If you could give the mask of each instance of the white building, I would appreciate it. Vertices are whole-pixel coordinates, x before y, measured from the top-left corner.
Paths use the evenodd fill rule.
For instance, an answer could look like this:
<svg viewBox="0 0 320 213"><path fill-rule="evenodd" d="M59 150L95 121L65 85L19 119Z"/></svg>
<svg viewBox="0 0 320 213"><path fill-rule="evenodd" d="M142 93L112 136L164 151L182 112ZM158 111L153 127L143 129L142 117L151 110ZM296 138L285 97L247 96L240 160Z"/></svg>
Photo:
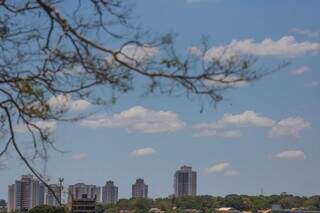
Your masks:
<svg viewBox="0 0 320 213"><path fill-rule="evenodd" d="M31 175L23 175L20 180L16 180L15 184L9 185L8 188L8 211L23 210L29 210L38 205L40 205L44 204L44 198L45 188L43 184L42 184Z"/></svg>

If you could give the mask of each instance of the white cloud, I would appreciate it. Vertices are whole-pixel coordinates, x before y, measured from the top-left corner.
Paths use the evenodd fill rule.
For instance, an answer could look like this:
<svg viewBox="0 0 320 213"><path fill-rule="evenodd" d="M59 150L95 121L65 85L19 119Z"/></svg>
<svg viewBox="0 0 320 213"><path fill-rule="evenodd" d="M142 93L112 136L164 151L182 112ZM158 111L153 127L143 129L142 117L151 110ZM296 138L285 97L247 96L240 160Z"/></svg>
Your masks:
<svg viewBox="0 0 320 213"><path fill-rule="evenodd" d="M82 99L77 100L71 101L70 106L70 110L75 111L79 111L84 110L90 107L91 105L92 104L87 101Z"/></svg>
<svg viewBox="0 0 320 213"><path fill-rule="evenodd" d="M71 158L71 159L76 161L85 160L87 158L87 154L85 153L76 153L72 155Z"/></svg>
<svg viewBox="0 0 320 213"><path fill-rule="evenodd" d="M146 45L140 45L130 44L123 47L117 56L119 60L120 60L130 65L135 67L139 66L143 66L147 64L157 55L159 54L159 52L158 48ZM110 65L114 64L118 64L117 63L112 56L106 58L107 61Z"/></svg>
<svg viewBox="0 0 320 213"><path fill-rule="evenodd" d="M260 127L271 128L269 132L269 136L273 137L282 136L287 136L298 137L303 129L311 127L311 123L307 121L300 117L291 117L278 121L278 122L268 117L260 115L253 111L246 111L239 114L226 114L219 120L215 122L209 123L200 123L193 126L193 127L197 132L194 136L214 136L219 137L234 138L242 136L240 129L238 128L245 127L249 127L251 126L256 127Z"/></svg>
<svg viewBox="0 0 320 213"><path fill-rule="evenodd" d="M59 95L51 97L48 101L48 105L49 103L50 108L56 111L65 111L69 110L74 111L79 111L84 110L90 107L91 105L92 104L87 101L82 99L77 100L73 100L71 96L69 95Z"/></svg>
<svg viewBox="0 0 320 213"><path fill-rule="evenodd" d="M303 151L299 150L287 150L282 152L281 152L274 155L273 156L274 159L293 160L304 160L306 157L305 153Z"/></svg>
<svg viewBox="0 0 320 213"><path fill-rule="evenodd" d="M296 69L291 72L292 75L302 75L305 74L308 70L309 72L309 67L307 66L303 66L301 67L300 67Z"/></svg>
<svg viewBox="0 0 320 213"><path fill-rule="evenodd" d="M210 167L206 168L206 170L205 170L207 174L219 173L223 173L227 171L230 167L230 163L228 162L222 162L220 163L211 165Z"/></svg>
<svg viewBox="0 0 320 213"><path fill-rule="evenodd" d="M178 115L176 113L169 111L153 111L145 108L141 106L136 106L129 109L114 115L105 115L93 116L80 122L80 125L89 127L94 128L125 128L130 131L134 131L148 133L174 132L184 127L185 123L178 119Z"/></svg>
<svg viewBox="0 0 320 213"><path fill-rule="evenodd" d="M229 130L225 131L224 129L226 128L233 127L252 126L265 127L270 127L274 125L275 123L272 119L264 116L261 116L253 111L245 111L244 113L238 114L232 115L234 114L225 114L222 119L212 123L202 123L194 125L193 128L194 128L199 131L198 135L207 136L233 137L240 137L242 133L238 130Z"/></svg>
<svg viewBox="0 0 320 213"><path fill-rule="evenodd" d="M288 136L299 137L300 133L301 130L312 127L311 126L311 123L307 121L300 117L289 117L289 118L281 120L274 126L272 128L270 131L269 135L272 137L281 136Z"/></svg>
<svg viewBox="0 0 320 213"><path fill-rule="evenodd" d="M310 37L315 38L320 37L320 31L315 31L308 29L293 28L291 31L293 32L301 35Z"/></svg>
<svg viewBox="0 0 320 213"><path fill-rule="evenodd" d="M141 148L143 149L138 149L131 152L131 156L135 157L139 157L148 156L154 154L156 152L155 149L151 148Z"/></svg>
<svg viewBox="0 0 320 213"><path fill-rule="evenodd" d="M228 176L233 176L239 174L238 172L231 168L231 164L228 162L219 162L221 163L214 164L205 169L205 173L208 174L222 174Z"/></svg>
<svg viewBox="0 0 320 213"><path fill-rule="evenodd" d="M192 55L195 56L199 57L203 55L203 53L201 49L196 46L191 46L193 47L188 48L187 52Z"/></svg>
<svg viewBox="0 0 320 213"><path fill-rule="evenodd" d="M207 60L212 59L216 60L236 58L240 55L266 56L281 57L292 57L301 56L310 53L318 53L320 50L320 42L311 42L307 41L301 42L296 41L293 36L285 36L280 39L276 41L272 40L271 38L267 38L260 42L256 42L252 39L242 40L233 40L230 44L223 46L214 47L208 50L205 57Z"/></svg>
<svg viewBox="0 0 320 213"><path fill-rule="evenodd" d="M56 121L37 121L32 124L36 125L39 128L45 133L52 133L56 130L57 126L57 125ZM14 127L14 130L20 133L24 133L28 132L26 125L23 125L21 124ZM34 131L35 132L37 132L37 129L34 127L30 126L30 129Z"/></svg>

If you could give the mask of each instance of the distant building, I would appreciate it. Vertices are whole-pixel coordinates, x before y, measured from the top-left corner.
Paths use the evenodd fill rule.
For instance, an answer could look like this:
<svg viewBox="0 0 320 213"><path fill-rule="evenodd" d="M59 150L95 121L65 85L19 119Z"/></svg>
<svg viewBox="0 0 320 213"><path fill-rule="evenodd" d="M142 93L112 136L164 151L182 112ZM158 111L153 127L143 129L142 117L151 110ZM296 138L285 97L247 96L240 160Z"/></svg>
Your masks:
<svg viewBox="0 0 320 213"><path fill-rule="evenodd" d="M148 185L144 183L144 180L142 179L137 179L135 184L132 185L132 197L135 198L148 198Z"/></svg>
<svg viewBox="0 0 320 213"><path fill-rule="evenodd" d="M7 213L7 204L5 200L0 200L0 213Z"/></svg>
<svg viewBox="0 0 320 213"><path fill-rule="evenodd" d="M72 200L71 211L73 213L95 213L96 211L96 198L88 198L86 194L82 194L81 198Z"/></svg>
<svg viewBox="0 0 320 213"><path fill-rule="evenodd" d="M69 203L71 203L73 199L74 200L82 199L84 197L81 195L86 195L86 198L91 199L96 199L96 201L100 201L101 199L101 188L95 185L89 185L82 183L78 183L74 185L70 185L68 188L68 199Z"/></svg>
<svg viewBox="0 0 320 213"><path fill-rule="evenodd" d="M31 175L23 175L20 180L16 180L14 184L8 186L8 211L24 211L29 210L38 205L40 205L44 204L44 200L45 186L36 179Z"/></svg>
<svg viewBox="0 0 320 213"><path fill-rule="evenodd" d="M151 213L165 213L165 211L161 209L157 208L150 208L148 212Z"/></svg>
<svg viewBox="0 0 320 213"><path fill-rule="evenodd" d="M112 181L107 181L105 186L103 187L102 188L102 202L106 204L113 204L117 203L118 199L118 187L114 185L114 182Z"/></svg>
<svg viewBox="0 0 320 213"><path fill-rule="evenodd" d="M240 213L242 212L232 207L221 207L223 208L219 208L215 209L215 212L218 213Z"/></svg>
<svg viewBox="0 0 320 213"><path fill-rule="evenodd" d="M46 204L50 206L59 206L59 202L56 199L53 194L50 190L47 190L46 197ZM51 184L50 187L53 191L57 198L61 201L61 189L59 185L55 184Z"/></svg>
<svg viewBox="0 0 320 213"><path fill-rule="evenodd" d="M176 197L187 196L196 196L197 188L197 173L194 171L192 171L192 167L188 166L183 166L179 169L181 170L177 170L174 175L174 193Z"/></svg>

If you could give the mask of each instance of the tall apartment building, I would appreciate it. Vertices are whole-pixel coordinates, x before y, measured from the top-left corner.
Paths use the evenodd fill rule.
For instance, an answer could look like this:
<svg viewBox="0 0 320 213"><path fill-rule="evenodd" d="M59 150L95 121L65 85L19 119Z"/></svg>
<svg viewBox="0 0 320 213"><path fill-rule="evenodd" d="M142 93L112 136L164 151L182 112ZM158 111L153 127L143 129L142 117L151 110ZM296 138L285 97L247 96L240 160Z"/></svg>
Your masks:
<svg viewBox="0 0 320 213"><path fill-rule="evenodd" d="M46 204L50 206L59 206L59 202L56 199L53 194L50 190L47 190L46 197ZM61 202L61 189L59 185L55 184L51 184L50 187L53 191L54 193Z"/></svg>
<svg viewBox="0 0 320 213"><path fill-rule="evenodd" d="M44 204L44 202L45 186L42 184L31 175L23 175L20 180L16 180L14 184L8 186L8 211L14 211L29 210L38 205L40 205Z"/></svg>
<svg viewBox="0 0 320 213"><path fill-rule="evenodd" d="M105 186L103 187L102 188L102 202L106 204L113 204L117 203L118 199L118 187L114 185L114 182L112 181L107 181Z"/></svg>
<svg viewBox="0 0 320 213"><path fill-rule="evenodd" d="M70 185L68 188L68 199L69 203L72 203L72 200L76 200L84 198L83 197L83 195L86 195L86 198L91 199L96 199L96 201L100 201L101 199L101 188L95 185L89 185L82 183L78 183L74 185Z"/></svg>
<svg viewBox="0 0 320 213"><path fill-rule="evenodd" d="M135 181L137 182L132 185L132 197L135 198L148 198L148 185L144 183L144 180L142 179L138 179Z"/></svg>
<svg viewBox="0 0 320 213"><path fill-rule="evenodd" d="M192 171L192 167L188 166L182 166L181 165L180 170L177 170L174 175L174 193L176 197L187 196L194 196L196 195L197 187L197 173L194 171Z"/></svg>

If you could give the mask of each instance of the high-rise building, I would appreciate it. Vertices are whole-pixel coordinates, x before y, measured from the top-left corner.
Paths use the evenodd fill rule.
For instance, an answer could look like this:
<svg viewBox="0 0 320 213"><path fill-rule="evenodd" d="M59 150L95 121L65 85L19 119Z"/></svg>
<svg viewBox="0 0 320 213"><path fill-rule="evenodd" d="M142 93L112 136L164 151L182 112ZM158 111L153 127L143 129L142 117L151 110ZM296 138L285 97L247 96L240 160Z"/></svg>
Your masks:
<svg viewBox="0 0 320 213"><path fill-rule="evenodd" d="M105 186L103 187L102 188L102 202L108 204L113 204L117 203L118 199L118 187L114 185L114 182L112 181L107 181Z"/></svg>
<svg viewBox="0 0 320 213"><path fill-rule="evenodd" d="M144 180L142 179L138 179L135 181L137 182L132 185L132 197L135 198L148 198L148 185L144 183Z"/></svg>
<svg viewBox="0 0 320 213"><path fill-rule="evenodd" d="M192 167L188 166L181 166L180 170L178 170L175 172L174 179L174 193L176 197L187 196L194 196L196 195L197 187L197 175L195 171L192 171Z"/></svg>
<svg viewBox="0 0 320 213"><path fill-rule="evenodd" d="M38 205L40 205L44 204L44 194L45 188L43 184L42 184L31 175L22 175L21 180L17 180L14 184L8 186L8 212L13 211L18 210L16 211L25 210L29 210Z"/></svg>
<svg viewBox="0 0 320 213"><path fill-rule="evenodd" d="M50 190L47 190L46 197L46 204L50 206L59 206L59 203ZM53 191L56 196L60 201L61 198L61 189L59 185L55 184L51 184L50 187Z"/></svg>
<svg viewBox="0 0 320 213"><path fill-rule="evenodd" d="M101 199L101 188L95 185L89 185L82 183L78 183L74 185L70 185L68 189L68 197L69 203L72 203L72 200L77 200L83 198L83 195L86 195L86 198L91 199L96 199L96 201L100 201Z"/></svg>

